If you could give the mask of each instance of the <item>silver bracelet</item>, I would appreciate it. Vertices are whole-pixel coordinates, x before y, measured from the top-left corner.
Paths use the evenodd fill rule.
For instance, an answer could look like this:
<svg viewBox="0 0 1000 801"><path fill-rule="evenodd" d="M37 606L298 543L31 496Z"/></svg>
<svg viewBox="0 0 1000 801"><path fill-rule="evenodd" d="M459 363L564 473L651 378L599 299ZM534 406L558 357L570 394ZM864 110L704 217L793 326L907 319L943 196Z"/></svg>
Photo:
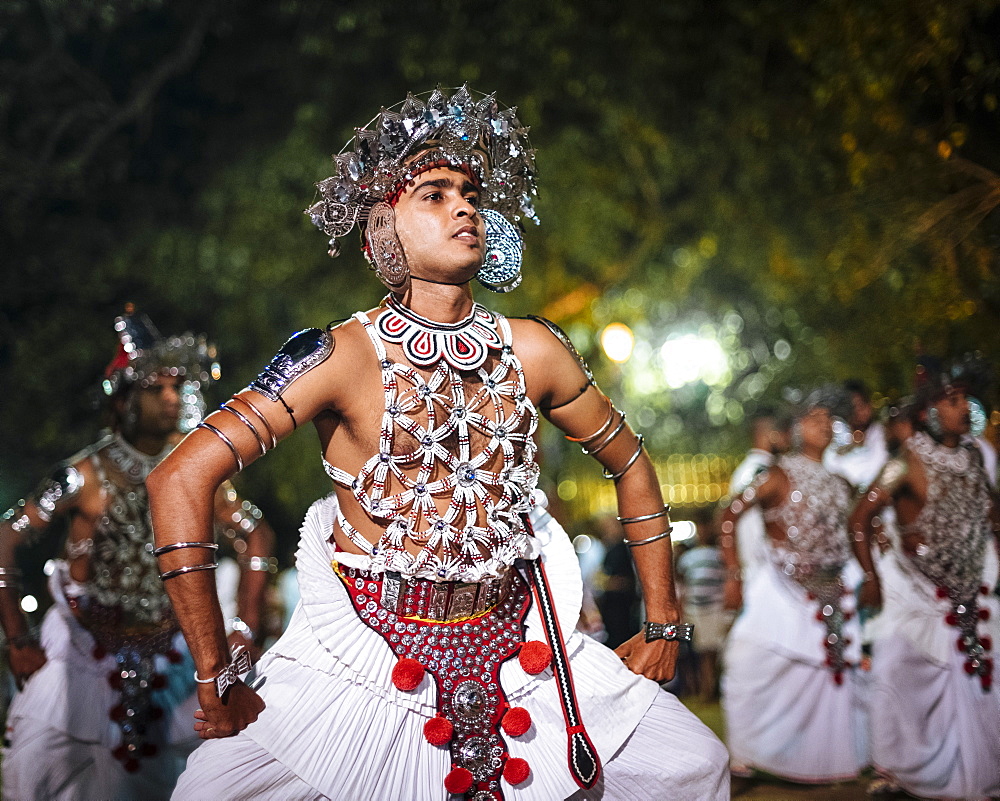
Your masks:
<svg viewBox="0 0 1000 801"><path fill-rule="evenodd" d="M244 468L244 462L236 447L229 437L213 425L205 421L201 421L196 427L206 429L212 432L222 440L228 447L231 451L237 463L237 472L241 472Z"/></svg>
<svg viewBox="0 0 1000 801"><path fill-rule="evenodd" d="M228 688L239 681L240 676L247 673L252 667L250 654L242 644L233 647L230 663L214 677L209 679L202 679L198 676L197 669L194 673L194 680L200 684L215 684L217 697L222 698Z"/></svg>
<svg viewBox="0 0 1000 801"><path fill-rule="evenodd" d="M160 581L165 581L184 574L192 572L208 570L214 570L218 568L218 563L208 563L206 564L187 566L168 571L159 575Z"/></svg>
<svg viewBox="0 0 1000 801"><path fill-rule="evenodd" d="M234 616L229 622L230 626L234 632L238 633L248 641L253 642L255 638L255 634L251 627L244 622L239 616Z"/></svg>
<svg viewBox="0 0 1000 801"><path fill-rule="evenodd" d="M618 425L598 444L590 449L581 446L582 454L590 456L597 454L613 441L626 425L626 416L624 412L619 412L620 418Z"/></svg>
<svg viewBox="0 0 1000 801"><path fill-rule="evenodd" d="M222 404L219 411L226 411L236 416L253 434L257 441L261 451L262 456L267 453L267 448L265 442L248 417L241 412L227 404Z"/></svg>
<svg viewBox="0 0 1000 801"><path fill-rule="evenodd" d="M659 639L670 641L682 641L691 642L694 624L679 623L675 624L669 623L658 623L650 621L644 622L645 640L647 643Z"/></svg>
<svg viewBox="0 0 1000 801"><path fill-rule="evenodd" d="M173 543L157 548L153 551L153 555L157 557L174 550L188 548L201 548L213 550L218 550L218 544L199 541L186 541Z"/></svg>
<svg viewBox="0 0 1000 801"><path fill-rule="evenodd" d="M253 412L263 423L269 435L271 442L271 449L275 448L278 441L275 433L271 425L265 416L260 411L250 400L243 396L235 396L229 400L237 400L249 407Z"/></svg>
<svg viewBox="0 0 1000 801"><path fill-rule="evenodd" d="M605 467L603 471L603 477L610 480L617 480L626 473L637 460L643 451L644 436L640 434L637 437L638 446L635 452L621 470L613 474L609 472Z"/></svg>
<svg viewBox="0 0 1000 801"><path fill-rule="evenodd" d="M660 511L653 513L632 517L623 517L619 516L616 518L618 522L624 525L634 523L641 522L666 516L670 511L670 507L666 504Z"/></svg>
<svg viewBox="0 0 1000 801"><path fill-rule="evenodd" d="M629 548L648 544L670 536L672 532L672 527L670 527L665 531L644 539L634 541L626 539L624 541Z"/></svg>

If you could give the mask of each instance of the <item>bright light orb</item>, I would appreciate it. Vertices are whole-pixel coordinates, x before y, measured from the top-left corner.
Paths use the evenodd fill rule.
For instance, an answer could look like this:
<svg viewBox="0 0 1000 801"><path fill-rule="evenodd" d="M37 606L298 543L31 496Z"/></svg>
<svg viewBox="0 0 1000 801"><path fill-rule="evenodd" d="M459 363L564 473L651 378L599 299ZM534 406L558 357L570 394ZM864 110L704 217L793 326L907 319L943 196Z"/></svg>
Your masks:
<svg viewBox="0 0 1000 801"><path fill-rule="evenodd" d="M617 363L627 362L631 356L635 343L634 335L629 327L621 323L612 323L604 328L600 336L601 345L608 358Z"/></svg>
<svg viewBox="0 0 1000 801"><path fill-rule="evenodd" d="M23 597L20 604L23 611L29 613L37 611L39 605L37 600L34 596L29 594Z"/></svg>
<svg viewBox="0 0 1000 801"><path fill-rule="evenodd" d="M728 370L728 361L725 351L716 339L689 334L677 338L669 339L662 345L660 353L666 382L671 388L675 389L702 379L706 384L715 385L723 381Z"/></svg>

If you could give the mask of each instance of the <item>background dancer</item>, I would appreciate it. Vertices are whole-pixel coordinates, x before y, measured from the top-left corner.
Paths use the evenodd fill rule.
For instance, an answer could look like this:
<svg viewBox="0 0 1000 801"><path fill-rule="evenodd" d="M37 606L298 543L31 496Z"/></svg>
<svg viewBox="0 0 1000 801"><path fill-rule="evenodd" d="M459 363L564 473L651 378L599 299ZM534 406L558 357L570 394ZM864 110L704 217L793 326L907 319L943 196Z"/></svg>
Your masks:
<svg viewBox="0 0 1000 801"><path fill-rule="evenodd" d="M200 390L211 381L214 354L202 336L161 337L146 317L129 313L114 322L120 339L118 355L108 368L104 382L114 427L112 433L57 467L32 496L6 515L0 526L0 617L8 638L10 668L21 690L9 710L3 770L3 797L21 801L108 798L149 799L167 798L196 740L186 725L196 706L191 661L159 578L153 556L145 479L170 449L181 419L193 426L204 413ZM14 566L14 549L50 532L50 525L61 517L69 522L66 546L49 583L55 602L46 614L39 641L30 633L20 607L19 572ZM239 529L245 559L267 563L272 535L264 520L248 516L235 492L218 498L218 527ZM239 591L239 615L231 641L249 643L260 616L267 574L248 563Z"/></svg>
<svg viewBox="0 0 1000 801"><path fill-rule="evenodd" d="M997 534L996 495L990 490L979 450L969 435L968 376L924 370L925 383L921 388L924 428L907 439L902 454L890 461L850 518L857 558L865 572L859 603L880 613L867 627L872 640L872 760L882 777L872 784L871 791L887 793L899 787L920 797L976 799L1000 794L1000 696L995 685L997 672L986 622L997 618L997 564L988 541ZM892 549L877 562L873 557L872 519L886 506L894 509L900 534Z"/></svg>
<svg viewBox="0 0 1000 801"><path fill-rule="evenodd" d="M793 426L797 449L783 457L730 504L723 515L722 534L733 534L736 522L747 509L760 505L767 526L769 558L746 585L745 597L734 545L729 541L722 547L727 570L726 602L730 608L744 607L731 630L725 646L722 699L734 772L746 773L755 768L798 782L831 782L853 777L868 763L864 720L855 669L860 659L860 636L844 574L850 554L846 523L853 493L846 481L827 472L820 461L832 438L831 410L837 395L817 391L806 401Z"/></svg>

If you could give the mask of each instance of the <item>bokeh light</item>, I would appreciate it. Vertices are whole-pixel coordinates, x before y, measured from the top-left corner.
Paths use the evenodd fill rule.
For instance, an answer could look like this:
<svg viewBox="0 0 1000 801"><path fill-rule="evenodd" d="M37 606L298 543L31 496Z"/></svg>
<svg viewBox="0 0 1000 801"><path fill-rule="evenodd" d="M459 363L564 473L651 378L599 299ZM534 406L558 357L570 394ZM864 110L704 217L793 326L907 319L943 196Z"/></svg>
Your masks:
<svg viewBox="0 0 1000 801"><path fill-rule="evenodd" d="M624 363L628 361L632 354L635 343L635 338L632 331L627 325L620 323L611 323L604 328L600 336L601 345L608 358L617 363Z"/></svg>

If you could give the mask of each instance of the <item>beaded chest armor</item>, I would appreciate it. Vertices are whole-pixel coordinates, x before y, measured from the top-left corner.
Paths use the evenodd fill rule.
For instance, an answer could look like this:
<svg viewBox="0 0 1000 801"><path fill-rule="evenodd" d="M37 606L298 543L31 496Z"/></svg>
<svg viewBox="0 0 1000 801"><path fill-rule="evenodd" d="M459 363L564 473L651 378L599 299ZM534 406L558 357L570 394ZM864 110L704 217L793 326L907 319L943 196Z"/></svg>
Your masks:
<svg viewBox="0 0 1000 801"><path fill-rule="evenodd" d="M100 482L106 510L96 523L91 542L67 546L69 551L89 555L90 578L80 594L67 593L70 606L96 641L93 657L100 660L110 653L116 662L108 677L109 684L118 691L119 701L109 712L109 716L119 727L122 742L112 752L128 771L139 770L141 758L157 755L157 742L165 738L164 708L157 703L157 690L167 689L168 678L156 669L156 656L163 655L172 663L180 663L182 655L172 648L173 637L179 629L161 580L153 553L153 538L145 480L167 451L152 456L139 452L117 434L97 444L90 457Z"/></svg>
<svg viewBox="0 0 1000 801"><path fill-rule="evenodd" d="M843 631L845 614L841 606L841 599L845 591L841 581L841 572L849 556L847 524L851 492L846 482L828 472L821 464L801 454L785 454L776 462L789 480L789 494L780 506L763 511L765 522L781 524L788 539L777 543L772 540L769 550L772 561L780 572L800 584L817 604L817 618L826 626L824 644L828 663L835 682L842 683L845 665Z"/></svg>
<svg viewBox="0 0 1000 801"><path fill-rule="evenodd" d="M522 515L528 512L538 473L533 436L537 426L537 412L526 394L524 373L512 347L508 321L476 303L469 317L454 325L442 325L418 316L390 297L374 323L363 313L355 315L370 337L381 366L384 403L378 451L367 460L356 477L325 462L324 467L335 482L349 489L369 518L385 525L384 535L373 545L339 513L338 524L351 541L370 557L372 572L395 571L406 577L473 582L496 576L526 554L528 540ZM385 342L399 346L408 363L389 359Z"/></svg>
<svg viewBox="0 0 1000 801"><path fill-rule="evenodd" d="M927 498L916 519L900 529L902 533L920 533L922 541L913 554L907 554L908 561L936 585L938 597L949 600L951 609L945 616L945 622L959 630L958 649L966 654L965 670L971 675L978 675L985 691L991 688L993 660L986 655L991 649L990 638L980 638L977 631L978 621L987 619L988 610L978 608L977 596L990 588L981 586L987 542L991 533L989 517L991 501L987 477L977 453L969 447L950 448L936 441L925 432L918 432L907 441L907 447L922 463L927 481Z"/></svg>

